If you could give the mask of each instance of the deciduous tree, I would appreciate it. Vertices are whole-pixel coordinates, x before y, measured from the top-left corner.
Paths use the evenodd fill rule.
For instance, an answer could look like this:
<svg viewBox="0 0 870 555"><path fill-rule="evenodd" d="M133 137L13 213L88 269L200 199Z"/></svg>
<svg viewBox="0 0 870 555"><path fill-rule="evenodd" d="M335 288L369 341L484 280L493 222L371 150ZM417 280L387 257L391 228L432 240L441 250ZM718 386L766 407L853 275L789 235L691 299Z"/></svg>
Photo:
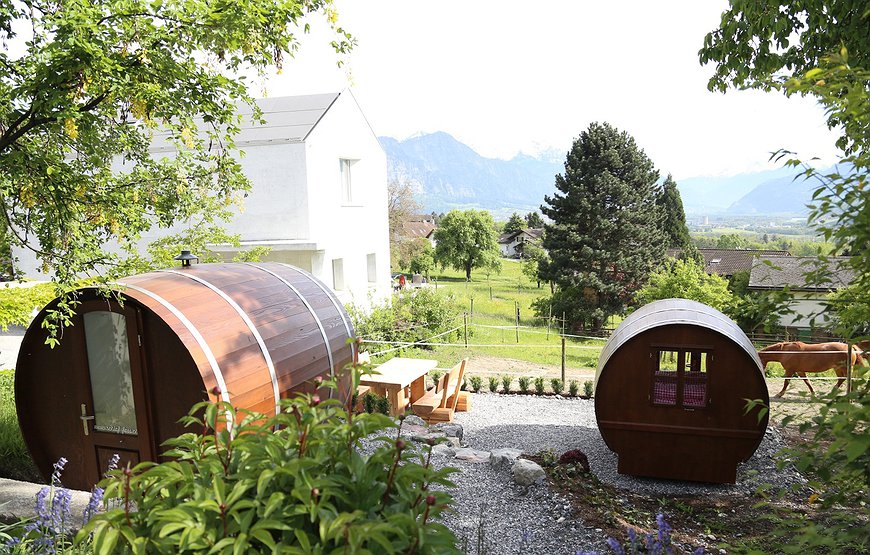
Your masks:
<svg viewBox="0 0 870 555"><path fill-rule="evenodd" d="M593 123L574 143L566 159L564 173L556 176L556 194L546 197L541 210L553 223L545 225L543 245L551 257L542 277L555 283L559 288L551 299L553 313L564 312L575 328L599 328L607 317L623 311L652 269L664 256L664 236L655 203L658 175L651 161L630 136L606 123ZM547 314L549 306L538 303L539 314Z"/></svg>
<svg viewBox="0 0 870 555"><path fill-rule="evenodd" d="M656 300L672 298L682 298L698 301L726 313L734 307L736 300L728 287L728 281L720 276L707 274L702 266L698 264L692 259L685 260L674 260L671 264L652 273L647 283L636 293L635 300L640 306Z"/></svg>
<svg viewBox="0 0 870 555"><path fill-rule="evenodd" d="M466 279L470 280L473 269L488 268L500 268L500 254L492 216L488 211L478 210L470 210L464 211L452 210L440 220L439 226L435 233L436 245L436 261L443 266L449 266L465 272Z"/></svg>
<svg viewBox="0 0 870 555"><path fill-rule="evenodd" d="M198 217L207 220L223 215L228 207L240 202L248 185L237 160L232 137L240 126L239 103L254 105L244 75L263 74L269 67L279 67L298 50L298 34L309 27L309 14L323 14L337 34L334 47L344 53L353 42L337 25L332 0L245 0L234 2L114 0L35 2L31 0L0 1L0 175L0 210L13 234L12 243L35 251L46 270L64 284L99 269L112 273L119 258L102 247L111 239L132 252L142 231ZM172 157L153 159L148 150L155 138L175 151ZM27 41L22 55L8 45L22 45ZM29 36L15 36L23 28Z"/></svg>

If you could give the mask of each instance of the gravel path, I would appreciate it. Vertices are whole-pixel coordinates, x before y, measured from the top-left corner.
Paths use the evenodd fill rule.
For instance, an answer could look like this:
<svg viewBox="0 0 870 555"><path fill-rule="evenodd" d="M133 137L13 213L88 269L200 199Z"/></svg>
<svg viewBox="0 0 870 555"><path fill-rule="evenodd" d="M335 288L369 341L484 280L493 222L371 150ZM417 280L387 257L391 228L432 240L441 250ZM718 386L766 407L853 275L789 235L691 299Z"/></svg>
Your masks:
<svg viewBox="0 0 870 555"><path fill-rule="evenodd" d="M592 471L602 480L625 490L647 493L658 497L734 495L748 495L764 482L786 486L801 482L801 477L791 470L778 471L771 456L783 445L777 430L770 428L755 455L738 469L737 483L733 485L697 484L620 476L616 473L617 458L606 446L597 428L592 400L516 395L472 394L472 411L455 414L455 421L464 427L463 445L485 451L508 447L532 454L548 448L558 454L570 449L580 449L587 455ZM478 553L479 531L483 530L482 553L514 554L519 553L574 554L579 550L595 550L607 554L603 532L587 527L573 515L569 503L545 485L534 485L526 489L512 482L509 469L498 470L485 463L474 463L439 457L436 464L460 469L451 477L458 487L453 492L455 513L445 516L445 522L467 545L467 553Z"/></svg>

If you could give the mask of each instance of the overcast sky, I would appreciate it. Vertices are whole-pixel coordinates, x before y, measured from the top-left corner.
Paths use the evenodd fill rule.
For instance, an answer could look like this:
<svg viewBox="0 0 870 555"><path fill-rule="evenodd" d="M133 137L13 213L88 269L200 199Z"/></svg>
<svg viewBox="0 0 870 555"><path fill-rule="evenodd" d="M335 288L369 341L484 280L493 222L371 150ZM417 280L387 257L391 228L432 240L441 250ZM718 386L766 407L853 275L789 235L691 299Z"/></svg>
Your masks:
<svg viewBox="0 0 870 555"><path fill-rule="evenodd" d="M288 61L282 75L270 79L263 86L269 97L340 90L350 85L376 134L402 139L419 132L446 131L484 156L509 158L519 152L534 153L553 147L564 157L573 140L593 121L606 121L631 134L663 173L673 173L677 179L703 175L725 175L771 168L769 153L783 147L833 162L833 135L825 129L822 111L811 101L752 91L708 92L705 84L713 69L700 66L697 55L705 34L717 26L725 1L542 0L534 3L505 0L336 0L340 23L359 40L344 70L335 69L336 56L328 47L329 35L317 32L317 20L296 59Z"/></svg>

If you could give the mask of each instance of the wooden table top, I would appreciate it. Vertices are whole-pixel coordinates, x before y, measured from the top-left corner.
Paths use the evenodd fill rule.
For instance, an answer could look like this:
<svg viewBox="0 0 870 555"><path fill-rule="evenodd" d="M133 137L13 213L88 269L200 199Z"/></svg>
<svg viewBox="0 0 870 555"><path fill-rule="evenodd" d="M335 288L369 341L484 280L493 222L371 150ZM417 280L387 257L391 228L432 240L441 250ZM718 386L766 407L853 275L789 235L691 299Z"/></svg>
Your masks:
<svg viewBox="0 0 870 555"><path fill-rule="evenodd" d="M394 385L402 387L408 386L415 380L426 374L437 366L437 361L428 359L416 359L396 357L382 364L374 369L380 374L365 374L361 376L360 384L365 385Z"/></svg>

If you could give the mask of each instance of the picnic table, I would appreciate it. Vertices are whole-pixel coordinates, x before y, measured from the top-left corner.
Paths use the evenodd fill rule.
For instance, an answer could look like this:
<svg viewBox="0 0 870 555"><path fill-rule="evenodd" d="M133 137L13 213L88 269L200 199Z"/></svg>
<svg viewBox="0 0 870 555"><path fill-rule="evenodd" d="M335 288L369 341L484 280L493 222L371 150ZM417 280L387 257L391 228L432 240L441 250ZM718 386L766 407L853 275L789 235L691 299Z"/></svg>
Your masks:
<svg viewBox="0 0 870 555"><path fill-rule="evenodd" d="M426 375L437 366L437 361L428 359L416 359L396 357L382 364L374 369L378 374L362 374L360 384L371 388L374 393L387 397L390 403L391 415L395 416L404 413L409 404L421 398L426 392Z"/></svg>

